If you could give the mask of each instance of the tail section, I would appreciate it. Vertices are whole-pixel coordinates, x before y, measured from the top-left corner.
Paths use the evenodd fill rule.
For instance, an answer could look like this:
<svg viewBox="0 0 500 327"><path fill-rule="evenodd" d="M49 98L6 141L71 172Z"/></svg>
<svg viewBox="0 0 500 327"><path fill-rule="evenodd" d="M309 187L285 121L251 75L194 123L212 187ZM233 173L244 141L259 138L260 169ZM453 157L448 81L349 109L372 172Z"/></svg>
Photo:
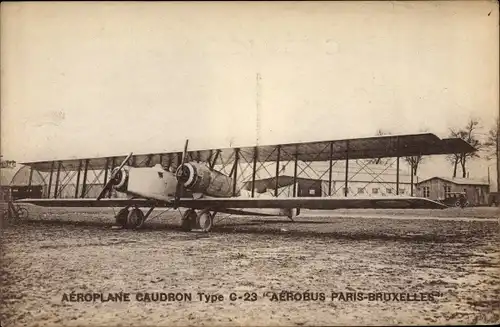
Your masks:
<svg viewBox="0 0 500 327"><path fill-rule="evenodd" d="M280 216L286 216L291 220L293 221L293 218L299 215L300 213L300 208L281 208L280 211Z"/></svg>

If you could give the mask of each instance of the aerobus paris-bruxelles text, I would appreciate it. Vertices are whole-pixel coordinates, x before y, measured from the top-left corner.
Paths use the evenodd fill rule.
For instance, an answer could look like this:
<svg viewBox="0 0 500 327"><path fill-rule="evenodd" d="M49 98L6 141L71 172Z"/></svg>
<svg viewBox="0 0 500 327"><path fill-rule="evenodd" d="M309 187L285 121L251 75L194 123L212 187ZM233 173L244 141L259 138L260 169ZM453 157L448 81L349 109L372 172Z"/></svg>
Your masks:
<svg viewBox="0 0 500 327"><path fill-rule="evenodd" d="M67 302L129 302L133 300L140 302L185 302L198 301L206 303L211 303L222 302L226 300L252 302L257 301L259 297L256 292L230 293L227 297L219 293L212 293L198 292L193 294L184 292L140 292L131 294L127 292L109 293L86 293L72 292L62 294L62 301ZM361 301L400 302L414 302L435 301L437 297L442 297L441 293L431 292L410 293L400 292L313 292L308 291L304 292L281 291L279 292L264 292L260 298L275 302L296 301L296 302L305 301L317 302L332 301L350 302Z"/></svg>

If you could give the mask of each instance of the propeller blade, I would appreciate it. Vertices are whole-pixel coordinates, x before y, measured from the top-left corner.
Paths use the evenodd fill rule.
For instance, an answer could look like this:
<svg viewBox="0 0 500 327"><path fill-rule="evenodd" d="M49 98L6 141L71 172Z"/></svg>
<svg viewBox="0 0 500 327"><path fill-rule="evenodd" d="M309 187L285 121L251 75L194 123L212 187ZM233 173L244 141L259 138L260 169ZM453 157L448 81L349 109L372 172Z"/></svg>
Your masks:
<svg viewBox="0 0 500 327"><path fill-rule="evenodd" d="M187 155L188 144L189 140L186 140L183 154L182 159L182 164L184 164L186 159Z"/></svg>
<svg viewBox="0 0 500 327"><path fill-rule="evenodd" d="M107 192L117 174L126 164L130 159L132 157L133 153L131 152L124 160L117 169L114 169L112 174L100 193L97 198L97 200L100 200Z"/></svg>
<svg viewBox="0 0 500 327"><path fill-rule="evenodd" d="M181 193L183 189L183 183L178 181L176 187L175 200L176 206L180 199ZM188 144L188 140L186 140L184 150L182 156L181 165L176 169L180 169L184 164L186 160L187 156Z"/></svg>

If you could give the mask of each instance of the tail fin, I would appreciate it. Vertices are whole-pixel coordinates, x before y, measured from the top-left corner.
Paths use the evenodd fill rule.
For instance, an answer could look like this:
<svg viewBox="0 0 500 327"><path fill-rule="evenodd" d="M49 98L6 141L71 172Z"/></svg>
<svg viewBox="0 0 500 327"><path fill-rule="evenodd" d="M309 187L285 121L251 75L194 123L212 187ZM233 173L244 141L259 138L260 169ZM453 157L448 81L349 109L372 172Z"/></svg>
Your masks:
<svg viewBox="0 0 500 327"><path fill-rule="evenodd" d="M300 214L300 208L294 208L296 209L290 208L281 208L280 211L280 215L287 216L289 219L294 220L292 219Z"/></svg>

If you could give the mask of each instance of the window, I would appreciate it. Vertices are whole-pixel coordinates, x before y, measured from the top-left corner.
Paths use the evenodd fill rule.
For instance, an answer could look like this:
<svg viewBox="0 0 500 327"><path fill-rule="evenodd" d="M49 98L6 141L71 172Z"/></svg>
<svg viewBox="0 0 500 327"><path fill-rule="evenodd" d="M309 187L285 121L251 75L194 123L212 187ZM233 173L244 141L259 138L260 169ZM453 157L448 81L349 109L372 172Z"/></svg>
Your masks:
<svg viewBox="0 0 500 327"><path fill-rule="evenodd" d="M315 189L309 189L309 195L315 195Z"/></svg>
<svg viewBox="0 0 500 327"><path fill-rule="evenodd" d="M365 189L363 188L358 188L358 194L364 194Z"/></svg>
<svg viewBox="0 0 500 327"><path fill-rule="evenodd" d="M400 195L405 193L405 189L404 188L400 188L399 191L399 193Z"/></svg>
<svg viewBox="0 0 500 327"><path fill-rule="evenodd" d="M392 188L387 188L386 191L387 194L392 194Z"/></svg>
<svg viewBox="0 0 500 327"><path fill-rule="evenodd" d="M448 198L450 194L451 190L451 186L446 185L445 187L444 185L445 198Z"/></svg>
<svg viewBox="0 0 500 327"><path fill-rule="evenodd" d="M423 197L427 197L426 198L430 197L430 187L426 186L424 187L423 188Z"/></svg>
<svg viewBox="0 0 500 327"><path fill-rule="evenodd" d="M377 188L372 188L372 193L374 194L378 194L379 193L379 189Z"/></svg>

